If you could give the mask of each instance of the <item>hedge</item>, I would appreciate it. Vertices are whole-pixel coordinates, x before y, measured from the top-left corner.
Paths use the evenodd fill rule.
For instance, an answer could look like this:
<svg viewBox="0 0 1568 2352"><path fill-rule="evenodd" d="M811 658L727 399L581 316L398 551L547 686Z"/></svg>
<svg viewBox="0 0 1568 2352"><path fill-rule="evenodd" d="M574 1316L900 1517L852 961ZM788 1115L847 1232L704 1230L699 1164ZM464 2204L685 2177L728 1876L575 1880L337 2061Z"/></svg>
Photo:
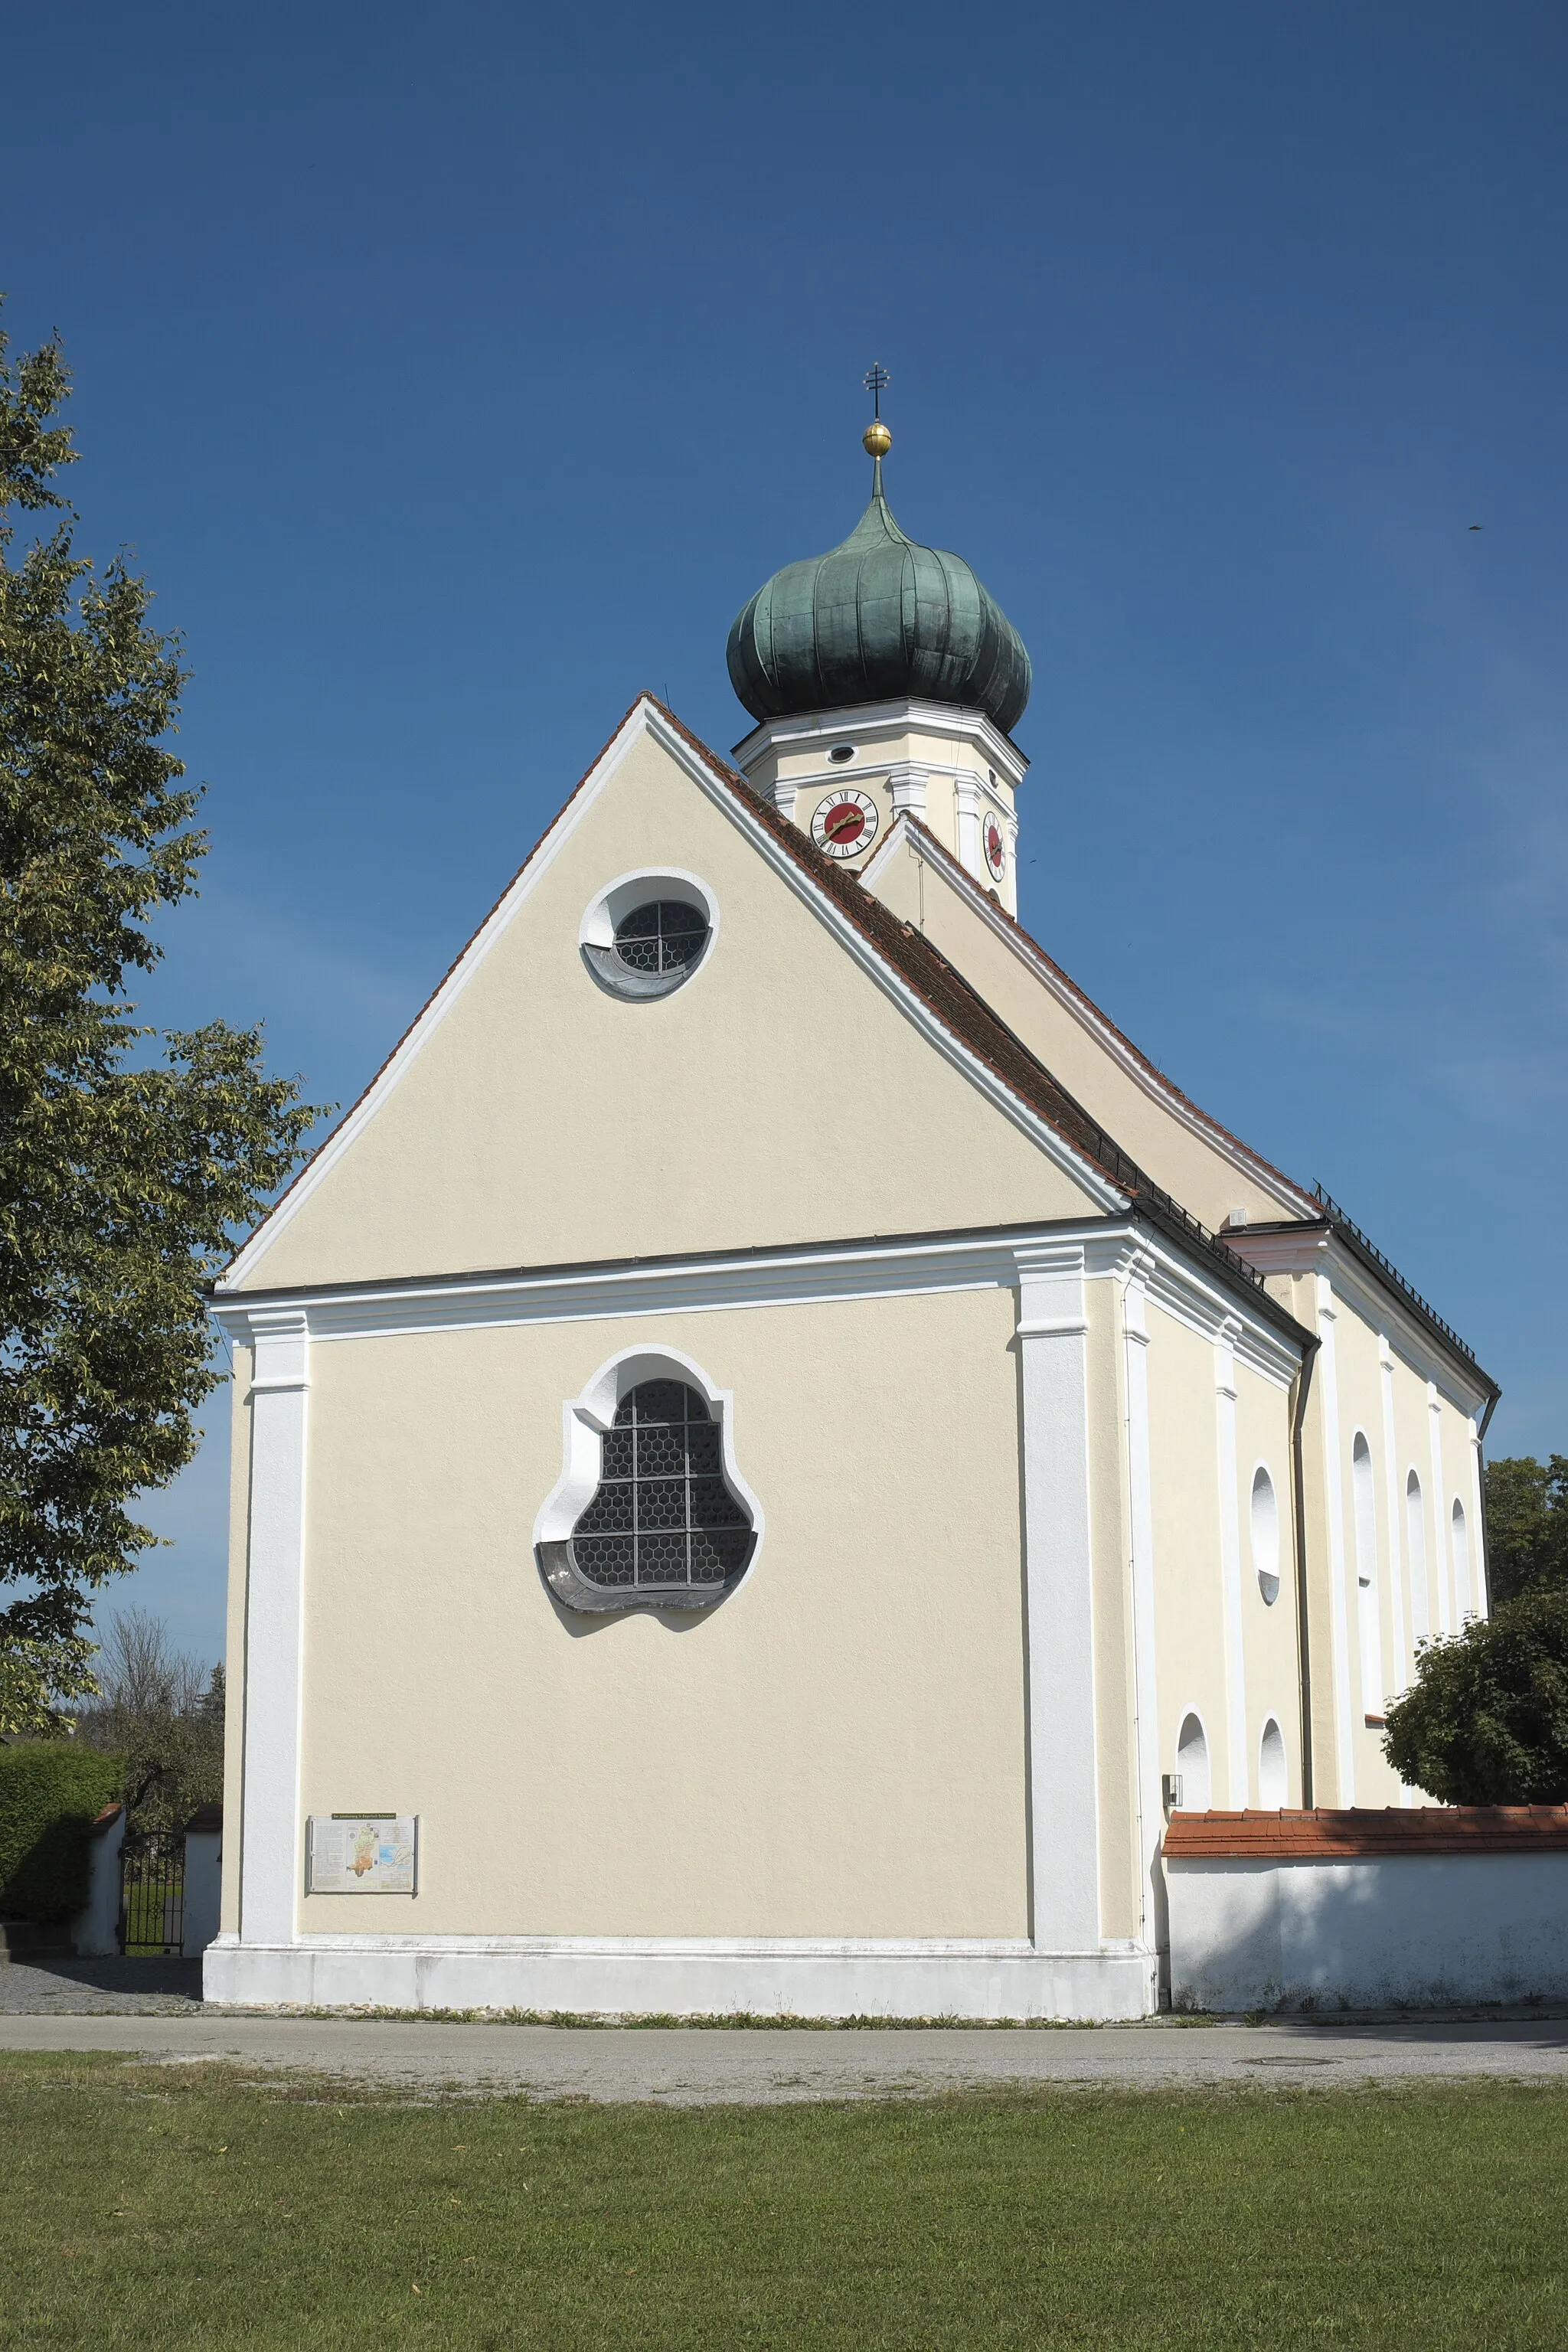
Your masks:
<svg viewBox="0 0 1568 2352"><path fill-rule="evenodd" d="M41 1921L58 1921L84 1906L89 1892L89 1832L97 1814L120 1794L121 1766L119 1759L72 1743L39 1741L0 1745L0 1914Z"/></svg>

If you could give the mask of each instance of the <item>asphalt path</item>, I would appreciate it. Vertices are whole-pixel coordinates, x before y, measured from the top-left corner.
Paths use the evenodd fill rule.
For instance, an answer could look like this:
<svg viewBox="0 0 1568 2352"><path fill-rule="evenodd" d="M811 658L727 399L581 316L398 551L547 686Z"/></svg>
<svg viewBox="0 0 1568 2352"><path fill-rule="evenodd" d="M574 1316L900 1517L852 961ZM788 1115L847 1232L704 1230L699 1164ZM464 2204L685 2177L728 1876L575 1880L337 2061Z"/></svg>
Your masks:
<svg viewBox="0 0 1568 2352"><path fill-rule="evenodd" d="M261 2076L272 2070L313 2074L400 2097L503 2095L612 2103L752 2104L921 2097L972 2089L1093 2084L1163 2089L1288 2084L1333 2087L1481 2077L1568 2083L1568 2020L1225 2023L1156 2021L1131 2027L999 2030L583 2028L209 2012L195 2014L0 2014L0 2051L115 2052L151 2063L231 2061Z"/></svg>

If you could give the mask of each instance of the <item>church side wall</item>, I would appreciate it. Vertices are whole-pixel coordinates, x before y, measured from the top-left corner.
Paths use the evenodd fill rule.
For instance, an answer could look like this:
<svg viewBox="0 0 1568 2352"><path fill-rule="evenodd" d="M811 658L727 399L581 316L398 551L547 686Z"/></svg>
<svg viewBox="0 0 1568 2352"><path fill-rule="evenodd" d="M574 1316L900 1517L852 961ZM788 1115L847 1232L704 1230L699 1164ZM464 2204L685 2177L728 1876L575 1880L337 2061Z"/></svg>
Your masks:
<svg viewBox="0 0 1568 2352"><path fill-rule="evenodd" d="M1224 1576L1216 1429L1215 1351L1212 1343L1155 1307L1150 1311L1149 1370L1160 1770L1175 1771L1179 1733L1184 1718L1195 1713L1205 1732L1212 1802L1226 1804L1231 1766L1226 1671ZM1194 1786L1184 1792L1189 1807L1203 1801L1202 1791Z"/></svg>
<svg viewBox="0 0 1568 2352"><path fill-rule="evenodd" d="M224 1817L228 1828L221 1847L220 1930L227 1934L238 1932L243 1774L247 1538L250 1492L251 1351L241 1340L232 1342L229 1405L231 1423L228 1562L226 1642L227 1680L225 1730Z"/></svg>
<svg viewBox="0 0 1568 2352"><path fill-rule="evenodd" d="M1289 1391L1238 1356L1224 1339L1213 1341L1157 1309L1151 1314L1150 1374L1158 1663L1160 1771L1183 1773L1184 1810L1256 1806L1264 1801L1258 1765L1264 1728L1272 1717L1280 1733L1287 1788L1272 1802L1300 1803L1300 1726ZM1207 1790L1190 1744L1183 1753L1183 1729L1194 1716L1202 1728ZM1271 1548L1268 1510L1260 1507L1255 1538L1253 1489L1258 1471L1264 1471L1272 1497ZM1271 1579L1272 1600L1266 1599L1259 1570Z"/></svg>
<svg viewBox="0 0 1568 2352"><path fill-rule="evenodd" d="M1246 1805L1268 1809L1302 1802L1300 1663L1297 1601L1296 1522L1289 1391L1245 1364L1237 1364L1236 1508L1240 1534L1240 1613L1246 1694ZM1277 1764L1266 1767L1262 1749L1268 1723L1278 1726L1281 1754ZM1268 1771L1284 1769L1284 1786L1268 1783Z"/></svg>
<svg viewBox="0 0 1568 2352"><path fill-rule="evenodd" d="M1272 1282L1300 1321L1321 1334L1303 1438L1308 1514L1316 1801L1321 1804L1379 1806L1414 1801L1382 1752L1382 1716L1413 1678L1417 1643L1458 1629L1468 1614L1485 1613L1486 1593L1476 1430L1479 1395L1463 1393L1458 1379L1391 1308L1382 1312L1368 1287L1331 1274L1298 1273Z"/></svg>
<svg viewBox="0 0 1568 2352"><path fill-rule="evenodd" d="M991 1290L335 1341L311 1349L309 1457L331 1472L307 1481L302 1811L412 1811L422 1822L418 1897L301 1896L303 1932L647 1936L1021 1937L1028 1934L1017 1400L1012 1293ZM621 1348L679 1348L733 1398L736 1461L766 1515L755 1568L730 1601L705 1617L579 1617L556 1609L530 1549L535 1514L562 1473L562 1406Z"/></svg>

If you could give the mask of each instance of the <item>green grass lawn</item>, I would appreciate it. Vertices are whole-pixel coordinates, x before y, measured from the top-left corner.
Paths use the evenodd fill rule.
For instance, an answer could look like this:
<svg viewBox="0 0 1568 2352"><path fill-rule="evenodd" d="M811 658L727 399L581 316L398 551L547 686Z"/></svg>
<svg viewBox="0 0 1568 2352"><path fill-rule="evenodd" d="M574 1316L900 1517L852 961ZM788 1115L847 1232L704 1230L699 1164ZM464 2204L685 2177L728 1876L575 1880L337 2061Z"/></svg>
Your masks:
<svg viewBox="0 0 1568 2352"><path fill-rule="evenodd" d="M925 2352L953 2347L1408 2347L1489 2352L1568 2345L1568 2093L1504 2086L1394 2092L1008 2095L900 2104L701 2110L524 2103L390 2105L301 2080L258 2084L217 2065L148 2068L101 2057L0 2058L0 2346L693 2347L886 2347Z"/></svg>

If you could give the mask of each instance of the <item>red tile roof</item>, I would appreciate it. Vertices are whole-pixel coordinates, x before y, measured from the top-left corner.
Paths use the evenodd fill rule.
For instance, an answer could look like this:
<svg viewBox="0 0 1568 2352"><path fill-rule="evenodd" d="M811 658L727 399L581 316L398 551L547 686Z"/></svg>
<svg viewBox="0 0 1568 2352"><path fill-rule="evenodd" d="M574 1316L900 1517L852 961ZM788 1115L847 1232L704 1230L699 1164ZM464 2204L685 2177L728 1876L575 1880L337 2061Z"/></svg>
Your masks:
<svg viewBox="0 0 1568 2352"><path fill-rule="evenodd" d="M1155 1083L1156 1087L1206 1129L1240 1153L1268 1180L1302 1202L1304 1215L1313 1213L1310 1192L1194 1103L1168 1076L1153 1064L1002 904L995 891L984 889L920 818L907 814L903 822L920 837L922 853L930 856L963 892L988 902L989 909L1016 938L1028 955L1047 970L1057 982Z"/></svg>
<svg viewBox="0 0 1568 2352"><path fill-rule="evenodd" d="M1475 1853L1568 1852L1568 1807L1460 1807L1175 1812L1166 1826L1163 1849L1167 1862L1236 1860L1282 1862Z"/></svg>

